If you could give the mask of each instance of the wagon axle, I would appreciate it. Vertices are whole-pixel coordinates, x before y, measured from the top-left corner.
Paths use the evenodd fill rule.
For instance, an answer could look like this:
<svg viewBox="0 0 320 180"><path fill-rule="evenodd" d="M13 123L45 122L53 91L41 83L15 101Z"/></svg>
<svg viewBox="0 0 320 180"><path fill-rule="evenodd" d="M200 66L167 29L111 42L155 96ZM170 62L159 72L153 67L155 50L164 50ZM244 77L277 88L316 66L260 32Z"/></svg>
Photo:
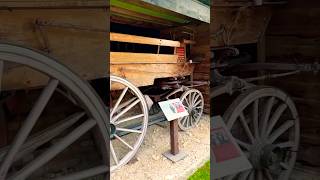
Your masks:
<svg viewBox="0 0 320 180"><path fill-rule="evenodd" d="M250 151L250 155L249 158L252 164L255 169L268 169L272 171L270 172L274 172L274 169L280 167L282 156L283 155L285 151L280 148L275 146L276 145L261 143L256 143L258 144L254 145Z"/></svg>

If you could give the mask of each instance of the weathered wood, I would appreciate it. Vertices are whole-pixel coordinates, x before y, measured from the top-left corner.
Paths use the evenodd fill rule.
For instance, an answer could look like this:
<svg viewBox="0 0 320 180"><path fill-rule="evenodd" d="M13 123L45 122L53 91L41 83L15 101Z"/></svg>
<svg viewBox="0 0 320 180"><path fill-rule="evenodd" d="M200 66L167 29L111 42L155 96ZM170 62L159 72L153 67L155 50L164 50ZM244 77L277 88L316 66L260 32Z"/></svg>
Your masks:
<svg viewBox="0 0 320 180"><path fill-rule="evenodd" d="M164 63L168 64L173 63L177 63L178 59L178 55L160 54L140 53L119 52L118 52L110 52L110 63L113 64L148 64L153 63L160 64Z"/></svg>
<svg viewBox="0 0 320 180"><path fill-rule="evenodd" d="M36 0L21 0L9 1L5 0L0 2L0 7L13 8L63 8L70 7L74 8L79 7L107 7L107 1L103 0L40 0L42 1Z"/></svg>
<svg viewBox="0 0 320 180"><path fill-rule="evenodd" d="M250 6L254 5L253 1L252 0L248 1L250 0L237 0L233 1L219 0L215 0L212 5L212 6L217 7L235 7Z"/></svg>
<svg viewBox="0 0 320 180"><path fill-rule="evenodd" d="M136 86L138 87L142 86L153 85L155 79L160 78L172 77L185 76L191 75L193 71L193 65L189 63L180 63L178 64L138 64L140 65L135 64L131 64L121 65L113 64L110 68L110 73L113 75L118 76L124 78L128 80Z"/></svg>
<svg viewBox="0 0 320 180"><path fill-rule="evenodd" d="M177 41L162 39L154 38L139 36L125 34L115 33L110 33L110 40L113 41L124 42L133 43L144 44L161 46L178 47L180 47L180 43L181 42Z"/></svg>
<svg viewBox="0 0 320 180"><path fill-rule="evenodd" d="M0 105L0 132L0 148L6 145L7 145L7 137L8 135L7 136L8 131L7 126L7 122L5 116L4 108L3 105Z"/></svg>
<svg viewBox="0 0 320 180"><path fill-rule="evenodd" d="M269 7L251 7L253 8L243 7L239 8L235 7L212 7L211 10L211 21L210 28L211 47L217 47L227 45L235 45L244 44L257 43L266 28L267 24L272 12Z"/></svg>
<svg viewBox="0 0 320 180"><path fill-rule="evenodd" d="M40 146L51 140L60 134L65 130L70 127L74 124L82 117L83 117L84 113L76 113L72 115L52 126L43 130L40 132L32 136L24 143L19 151L15 157L15 160L18 160L25 155L33 151L39 147ZM0 149L0 160L4 160L3 159L10 148L10 146L6 146L6 147Z"/></svg>
<svg viewBox="0 0 320 180"><path fill-rule="evenodd" d="M101 77L105 77L107 73L106 48L107 43L106 39L107 22L108 22L105 8L90 8L42 9L38 9L22 9L9 11L7 10L0 10L0 24L2 28L0 30L0 40L4 42L8 42L21 45L29 48L33 48L48 53L57 60L71 69L84 79L95 79ZM43 85L48 81L37 73L26 68L16 67L14 69L10 69L9 72L5 72L4 83L4 89L28 88ZM39 23L40 21L45 23L41 25Z"/></svg>
<svg viewBox="0 0 320 180"><path fill-rule="evenodd" d="M173 0L142 0L145 2L150 3L163 8L168 9L175 12L194 18L198 20L203 21L209 23L210 21L210 6L203 4L198 1L190 0L179 1Z"/></svg>
<svg viewBox="0 0 320 180"><path fill-rule="evenodd" d="M173 155L177 155L179 153L179 149L178 132L178 124L177 120L173 120L171 121L170 122L170 138L171 152Z"/></svg>
<svg viewBox="0 0 320 180"><path fill-rule="evenodd" d="M193 79L197 81L202 81L209 82L210 80L210 55L211 57L210 48L210 38L208 38L208 34L210 34L210 25L205 23L200 24L200 25L193 28L195 33L195 35L194 39L197 43L196 44L191 46L191 59L194 57L201 57L203 58L201 62L197 63L194 70ZM199 90L200 90L204 97L204 112L209 114L210 110L210 101L208 96L210 87L209 88L209 84L199 87L195 87Z"/></svg>

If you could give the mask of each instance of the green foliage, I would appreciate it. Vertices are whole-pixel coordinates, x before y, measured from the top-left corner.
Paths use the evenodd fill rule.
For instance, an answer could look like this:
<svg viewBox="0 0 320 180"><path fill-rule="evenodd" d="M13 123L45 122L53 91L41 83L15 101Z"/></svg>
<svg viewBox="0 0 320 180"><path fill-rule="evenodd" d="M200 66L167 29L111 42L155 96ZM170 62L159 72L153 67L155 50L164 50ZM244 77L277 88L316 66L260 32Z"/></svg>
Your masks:
<svg viewBox="0 0 320 180"><path fill-rule="evenodd" d="M205 165L198 169L193 175L188 178L188 180L210 180L210 161L209 161L205 163Z"/></svg>

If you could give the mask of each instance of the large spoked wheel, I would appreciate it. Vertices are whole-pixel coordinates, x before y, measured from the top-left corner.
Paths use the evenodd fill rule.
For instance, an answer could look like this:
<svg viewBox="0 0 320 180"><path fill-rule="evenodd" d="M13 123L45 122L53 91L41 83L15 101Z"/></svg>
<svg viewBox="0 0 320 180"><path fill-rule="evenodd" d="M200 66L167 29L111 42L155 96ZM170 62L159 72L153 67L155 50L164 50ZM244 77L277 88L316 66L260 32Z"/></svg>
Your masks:
<svg viewBox="0 0 320 180"><path fill-rule="evenodd" d="M299 142L299 135L300 135L298 114L295 105L288 95L277 89L270 87L254 87L239 95L235 101L230 106L224 115L224 119L232 134L243 151L247 156L253 166L252 170L228 177L230 179L283 180L287 180L289 177L294 166L296 159Z"/></svg>
<svg viewBox="0 0 320 180"><path fill-rule="evenodd" d="M7 146L0 149L0 179L16 180L17 179L39 179L38 173L43 172L43 167L48 167L51 162L65 152L78 140L94 128L102 139L101 144L104 150L101 154L107 154L108 150L109 136L107 126L108 117L105 109L101 101L88 83L82 80L68 69L53 59L47 56L30 49L8 44L0 44L0 74L1 84L3 83L6 76L12 74L13 70L7 67L26 68L46 77L48 79L48 83L43 89L39 96L30 109L12 141ZM72 103L77 105L77 110L68 115L64 120L59 118L61 114L55 114L55 120L53 124L40 130L36 130L37 124L45 122L43 112L47 112L50 100L56 95L57 89L62 89L71 94L76 101ZM108 159L105 155L104 161L96 164L95 166L85 168L79 171L68 173L63 173L55 178L78 179L82 179L109 172ZM59 139L55 143L51 142L54 138ZM57 106L64 106L62 103ZM61 167L54 167L58 169Z"/></svg>
<svg viewBox="0 0 320 180"><path fill-rule="evenodd" d="M114 76L111 76L110 82L112 91L111 96L111 109L110 118L111 116L110 125L111 132L110 135L111 140L110 143L110 153L112 157L110 161L111 167L111 172L127 163L134 157L142 143L145 136L148 124L148 109L146 101L143 95L138 88L133 85L133 84L122 78Z"/></svg>
<svg viewBox="0 0 320 180"><path fill-rule="evenodd" d="M204 103L203 95L202 94L199 90L193 89L189 89L182 94L180 98L182 102L189 114L190 115L182 118L179 118L178 120L178 124L181 130L185 131L194 127L200 122L200 119L203 113Z"/></svg>

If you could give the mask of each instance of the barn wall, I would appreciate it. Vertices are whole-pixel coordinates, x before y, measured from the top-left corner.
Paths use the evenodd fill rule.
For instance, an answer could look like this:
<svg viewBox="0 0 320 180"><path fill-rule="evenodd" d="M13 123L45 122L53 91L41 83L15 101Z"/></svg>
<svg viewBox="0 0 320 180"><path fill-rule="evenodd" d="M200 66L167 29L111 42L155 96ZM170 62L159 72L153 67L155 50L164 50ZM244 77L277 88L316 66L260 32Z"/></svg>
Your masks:
<svg viewBox="0 0 320 180"><path fill-rule="evenodd" d="M270 7L260 6L256 7L251 6L243 7L229 7L215 6L216 4L214 2L211 8L211 13L210 36L211 41L210 43L211 47L218 47L228 45L236 45L256 43L260 40L265 31L267 25L271 16L271 12Z"/></svg>
<svg viewBox="0 0 320 180"><path fill-rule="evenodd" d="M319 41L320 33L319 29L320 27L320 2L316 0L301 1L297 0L291 0L287 6L275 9L266 32L266 49L267 61L272 62L309 63L313 63L319 60L320 56L320 45ZM291 77L274 80L269 83L282 89L290 94L294 99L296 103L300 117L301 127L301 145L299 159L316 165L320 165L320 151L320 113L319 109L320 105L320 95L319 91L320 85L320 74L316 75L311 72L309 73L302 73Z"/></svg>
<svg viewBox="0 0 320 180"><path fill-rule="evenodd" d="M192 46L191 52L191 56L195 57L200 56L204 58L202 62L196 65L194 72L194 80L198 81L204 81L209 82L210 80L210 39L208 38L209 30L209 24L205 23L202 24L194 28L196 44ZM205 105L205 113L209 113L210 112L210 108L209 85L205 85L198 88L202 93L204 97Z"/></svg>

